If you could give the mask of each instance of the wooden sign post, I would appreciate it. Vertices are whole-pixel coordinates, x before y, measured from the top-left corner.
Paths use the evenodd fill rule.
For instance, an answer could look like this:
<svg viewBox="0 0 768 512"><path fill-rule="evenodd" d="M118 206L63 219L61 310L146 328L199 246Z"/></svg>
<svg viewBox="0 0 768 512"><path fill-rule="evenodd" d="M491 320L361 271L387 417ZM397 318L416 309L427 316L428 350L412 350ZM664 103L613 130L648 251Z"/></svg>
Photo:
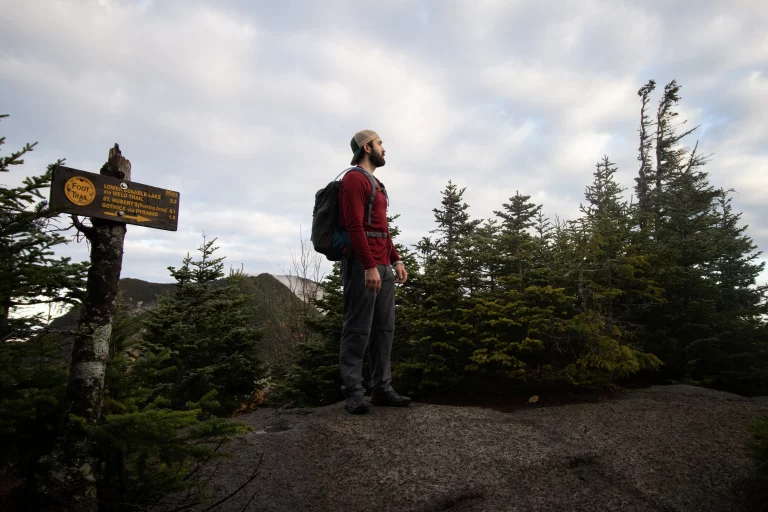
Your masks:
<svg viewBox="0 0 768 512"><path fill-rule="evenodd" d="M131 182L131 163L122 156L116 143L99 174L58 166L53 173L50 198L51 207L71 214L74 224L90 242L91 264L87 277L86 292L74 341L65 405L67 414L53 451L48 457L49 468L44 493L59 511L97 512L96 473L98 468L87 436L69 416L75 414L93 426L99 421L104 395L104 382L109 354L109 346L122 263L126 224L176 231L180 193ZM92 226L86 226L78 219L77 215L91 217Z"/></svg>

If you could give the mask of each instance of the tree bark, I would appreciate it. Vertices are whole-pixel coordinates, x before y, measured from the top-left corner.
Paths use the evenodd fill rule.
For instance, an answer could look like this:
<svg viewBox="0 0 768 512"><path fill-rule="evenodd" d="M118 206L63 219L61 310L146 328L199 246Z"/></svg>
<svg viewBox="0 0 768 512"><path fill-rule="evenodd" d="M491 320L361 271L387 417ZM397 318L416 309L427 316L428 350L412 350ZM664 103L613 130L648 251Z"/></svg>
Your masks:
<svg viewBox="0 0 768 512"><path fill-rule="evenodd" d="M86 295L83 305L73 346L71 365L65 404L65 415L60 434L54 449L44 462L48 463L47 477L42 490L52 510L62 511L93 512L98 511L96 461L93 456L88 438L72 416L77 416L90 425L96 424L100 417L104 394L104 382L109 353L109 344L121 270L126 227L124 223L92 218L93 228L85 232L91 247L91 266L88 273ZM116 143L109 153L108 161L101 169L100 174L130 181L130 162L123 158Z"/></svg>
<svg viewBox="0 0 768 512"><path fill-rule="evenodd" d="M10 334L10 329L9 322L10 312L12 305L10 297L5 297L0 305L0 341Z"/></svg>

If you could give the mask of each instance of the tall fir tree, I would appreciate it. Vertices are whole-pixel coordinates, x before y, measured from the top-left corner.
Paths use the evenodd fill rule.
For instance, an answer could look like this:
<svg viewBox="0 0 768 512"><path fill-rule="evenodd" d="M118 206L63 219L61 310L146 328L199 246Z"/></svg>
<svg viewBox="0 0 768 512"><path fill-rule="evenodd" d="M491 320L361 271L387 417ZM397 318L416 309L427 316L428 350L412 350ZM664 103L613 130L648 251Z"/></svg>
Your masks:
<svg viewBox="0 0 768 512"><path fill-rule="evenodd" d="M223 447L237 434L248 432L251 428L239 422L209 416L204 410L213 395L213 390L198 402L189 402L178 408L173 407L170 399L165 395L167 378L176 369L168 364L171 355L170 350L164 349L157 353L151 351L141 340L143 321L149 312L132 310L119 296L109 346L109 359L105 381L105 398L100 420L94 425L81 420L80 424L91 440L96 457L95 473L99 509L121 511L153 508L172 493L184 508L204 503L207 482L203 474L210 472L212 464L228 455Z"/></svg>
<svg viewBox="0 0 768 512"><path fill-rule="evenodd" d="M177 289L175 294L158 298L154 308L148 312L145 321L144 345L153 353L169 352L170 356L166 361L166 378L161 395L170 398L172 408L180 409L188 402L198 402L214 392L215 398L204 404L208 412L220 415L230 414L235 408L251 399L263 370L257 355L256 346L262 335L251 323L251 313L248 296L240 292L238 281L244 277L240 273L232 272L224 281L223 258L214 256L216 239L206 241L198 248L200 259L194 260L188 255L179 268L169 267L169 271L176 281Z"/></svg>
<svg viewBox="0 0 768 512"><path fill-rule="evenodd" d="M689 356L694 360L693 377L703 383L745 394L768 393L768 344L764 334L766 330L765 317L768 312L768 284L757 285L757 279L765 267L765 263L760 261L761 252L746 233L748 226L740 224L741 214L733 212L732 201L727 190L718 190L713 212L712 241L712 259L705 264L707 271L706 280L714 284L713 297L713 315L710 319L710 328L717 334L696 341L689 349Z"/></svg>
<svg viewBox="0 0 768 512"><path fill-rule="evenodd" d="M588 290L584 289L582 293L589 293L591 306L599 308L610 326L619 326L622 331L628 328L634 313L638 310L644 310L659 300L662 290L644 274L649 261L643 246L634 236L632 208L623 197L624 190L615 180L616 167L606 155L596 166L593 183L585 189L586 205L581 205L582 217L580 221L583 237L582 273L587 271Z"/></svg>
<svg viewBox="0 0 768 512"><path fill-rule="evenodd" d="M481 294L473 296L464 310L466 322L473 322L473 353L467 366L472 381L491 387L509 385L503 382L510 378L524 383L542 380L551 367L546 359L543 337L545 332L562 332L562 311L570 300L561 289L552 288L547 281L548 243L549 231L545 220L541 215L541 206L530 202L530 196L517 193L495 213L501 222L497 231L495 245L498 255L487 254L492 258L490 267L495 267L494 285ZM534 230L538 218L540 233ZM531 231L542 236L540 240Z"/></svg>
<svg viewBox="0 0 768 512"><path fill-rule="evenodd" d="M655 252L656 260L655 277L665 290L665 303L655 325L656 335L652 341L661 345L655 349L671 371L680 377L691 378L695 359L689 351L702 340L718 335L711 329L718 288L709 277L708 263L714 260L714 241L712 229L715 222L714 201L719 192L709 183L707 175L701 168L706 163L693 152L690 156L690 164L680 168L667 170L666 189L661 202L665 213L657 230Z"/></svg>
<svg viewBox="0 0 768 512"><path fill-rule="evenodd" d="M459 246L473 231L480 221L471 219L468 210L469 206L464 201L463 197L465 189L460 189L450 179L442 194L441 207L433 209L434 216L437 226L431 233L438 233L437 254L451 266L458 265L459 257Z"/></svg>
<svg viewBox="0 0 768 512"><path fill-rule="evenodd" d="M641 99L640 126L640 141L638 155L639 166L638 175L635 179L635 193L638 201L637 208L637 216L638 224L641 230L650 227L649 223L653 218L653 208L651 194L655 177L652 153L653 149L655 124L649 113L649 105L651 101L651 93L655 90L656 84L654 80L650 80L647 84L640 88L638 95Z"/></svg>
<svg viewBox="0 0 768 512"><path fill-rule="evenodd" d="M689 135L695 131L697 127L684 130L679 129L686 124L687 120L678 121L679 113L676 109L680 99L680 87L674 79L665 86L656 114L655 129L655 159L654 186L652 194L652 201L654 212L656 233L661 228L662 220L666 214L665 209L667 205L668 193L666 186L686 165L686 160L690 160L688 166L694 164L698 166L703 165L704 161L700 158L694 160L695 152L688 157L688 150L680 143Z"/></svg>
<svg viewBox="0 0 768 512"><path fill-rule="evenodd" d="M645 325L645 347L660 357L665 364L661 376L666 379L693 381L743 392L765 389L764 374L751 363L764 357L765 349L761 342L762 316L765 312L766 288L755 284L757 276L762 269L755 246L746 235L723 190L710 184L708 173L704 170L709 158L699 152L697 143L691 150L683 146L684 140L697 128L683 129L686 122L678 120L677 106L680 100L680 86L673 80L664 89L656 114L653 148L656 160L641 169L645 172L638 176L636 190L640 196L642 182L650 182L652 215L638 215L637 223L650 262L648 274L664 291L663 301L645 313L639 320ZM651 149L641 145L641 161ZM643 226L643 221L652 218L652 227ZM642 95L644 109L647 97ZM641 119L641 127L648 122Z"/></svg>
<svg viewBox="0 0 768 512"><path fill-rule="evenodd" d="M0 339L5 339L12 330L27 330L38 323L33 316L12 315L14 308L52 304L77 304L81 300L84 287L84 277L87 267L85 263L73 264L70 258L54 257L55 248L68 242L51 223L60 212L50 207L43 194L50 186L54 167L63 163L62 160L48 166L47 171L41 175L24 177L20 186L10 188L0 185ZM11 168L24 163L23 156L34 149L35 143L26 145L20 150L0 159L0 173L10 172ZM5 137L0 137L0 146L5 145Z"/></svg>
<svg viewBox="0 0 768 512"><path fill-rule="evenodd" d="M497 219L487 219L476 227L463 248L462 267L460 274L470 297L480 293L498 288L499 284L499 279L502 275L505 261L502 244L500 238L501 228Z"/></svg>
<svg viewBox="0 0 768 512"><path fill-rule="evenodd" d="M396 284L395 291L395 330L391 358L393 370L393 375L397 375L398 365L409 360L412 353L412 346L410 342L413 332L413 327L410 322L413 318L407 314L419 300L423 288L422 271L415 251L397 241L400 234L400 229L394 222L401 216L398 214L388 218L390 234L392 238L399 256L408 274L407 284L403 285Z"/></svg>
<svg viewBox="0 0 768 512"><path fill-rule="evenodd" d="M615 180L616 166L606 156L596 164L593 183L585 188L586 204L581 204L582 217L571 225L575 254L574 284L570 289L575 289L579 312L570 320L569 331L582 343L579 358L569 366L570 376L576 381L591 381L602 383L629 376L642 369L656 369L661 364L657 357L643 351L641 344L631 342L630 329L637 327L629 321L631 312L657 301L662 291L643 274L648 263L641 246L633 244L631 207L623 197L624 190Z"/></svg>
<svg viewBox="0 0 768 512"><path fill-rule="evenodd" d="M49 328L50 315L34 314L18 309L30 306L55 311L58 304L78 305L84 290L87 264L71 262L70 258L55 257L55 250L68 242L52 221L58 212L50 207L43 196L50 186L53 169L59 160L40 175L25 177L17 187L0 186L0 418L0 471L23 482L13 495L19 509L32 505L36 494L34 474L39 470L38 461L53 445L55 428L62 413L61 403L66 389L67 367L63 349L67 336ZM25 145L22 149L0 158L0 173L7 173L24 162L23 156L35 149L36 143ZM5 138L0 136L0 147L5 143Z"/></svg>
<svg viewBox="0 0 768 512"><path fill-rule="evenodd" d="M541 206L530 202L530 195L521 195L517 190L515 195L509 199L509 203L503 203L503 210L494 212L502 221L499 239L502 256L505 260L504 273L508 276L516 275L522 284L524 272L531 266L530 258L533 248L532 244L533 238L529 229L535 225L537 215L541 212Z"/></svg>
<svg viewBox="0 0 768 512"><path fill-rule="evenodd" d="M551 259L550 254L553 241L553 237L554 227L549 219L539 210L536 215L533 227L535 233L534 238L533 251L532 259L534 268L539 268L550 267L551 263Z"/></svg>
<svg viewBox="0 0 768 512"><path fill-rule="evenodd" d="M684 122L678 122L679 85L673 80L665 87L656 112L654 147L655 156L651 194L652 226L646 233L646 247L651 259L652 278L664 289L664 304L649 312L643 322L650 326L646 338L646 348L660 356L665 364L663 375L670 377L691 377L690 343L709 336L704 317L711 313L711 287L706 278L704 265L713 255L708 233L713 221L713 200L717 193L702 168L707 159L681 145L684 138L696 129L679 131Z"/></svg>
<svg viewBox="0 0 768 512"><path fill-rule="evenodd" d="M469 336L473 326L464 321L462 310L473 282L463 268L464 262L470 257L471 239L480 221L471 219L463 196L465 191L450 180L442 193L441 207L433 210L437 227L431 232L439 234L435 240L424 238L416 246L417 252L422 255L422 299L412 302L402 315L411 329L412 356L409 361L398 366L398 376L408 383L408 392L419 392L442 388L450 388L459 384L473 347Z"/></svg>

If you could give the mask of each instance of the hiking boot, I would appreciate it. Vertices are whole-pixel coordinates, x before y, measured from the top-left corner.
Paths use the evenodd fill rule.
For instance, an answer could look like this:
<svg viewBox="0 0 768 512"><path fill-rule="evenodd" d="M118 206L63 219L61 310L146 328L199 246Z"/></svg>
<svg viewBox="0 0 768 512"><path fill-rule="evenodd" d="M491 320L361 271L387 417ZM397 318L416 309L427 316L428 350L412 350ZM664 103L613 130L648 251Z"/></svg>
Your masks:
<svg viewBox="0 0 768 512"><path fill-rule="evenodd" d="M375 405L404 407L411 404L411 398L399 395L399 394L392 390L393 391L379 392L374 391L371 395L370 403Z"/></svg>
<svg viewBox="0 0 768 512"><path fill-rule="evenodd" d="M362 395L349 395L345 400L344 407L346 411L355 414L364 414L369 412L370 408L368 404Z"/></svg>

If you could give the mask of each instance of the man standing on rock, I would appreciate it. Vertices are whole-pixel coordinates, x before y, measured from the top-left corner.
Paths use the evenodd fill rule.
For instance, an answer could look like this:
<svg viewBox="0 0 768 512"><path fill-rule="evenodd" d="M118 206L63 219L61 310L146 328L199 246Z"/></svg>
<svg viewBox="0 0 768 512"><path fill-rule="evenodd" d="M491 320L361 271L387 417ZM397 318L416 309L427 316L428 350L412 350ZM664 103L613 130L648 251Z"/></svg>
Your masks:
<svg viewBox="0 0 768 512"><path fill-rule="evenodd" d="M380 137L372 130L364 130L355 134L351 142L353 157L351 164L357 168L346 173L340 184L339 222L349 234L351 245L341 262L341 270L344 300L344 322L340 345L340 366L346 410L354 414L364 414L370 410L365 400L362 373L364 352L368 345L372 392L370 402L375 405L396 406L408 406L412 399L396 394L391 385L391 362L390 358L395 326L395 283L406 283L407 273L389 234L387 215L388 198L385 188L373 175L376 169L385 165L385 152ZM376 190L373 204L369 204L374 186Z"/></svg>

